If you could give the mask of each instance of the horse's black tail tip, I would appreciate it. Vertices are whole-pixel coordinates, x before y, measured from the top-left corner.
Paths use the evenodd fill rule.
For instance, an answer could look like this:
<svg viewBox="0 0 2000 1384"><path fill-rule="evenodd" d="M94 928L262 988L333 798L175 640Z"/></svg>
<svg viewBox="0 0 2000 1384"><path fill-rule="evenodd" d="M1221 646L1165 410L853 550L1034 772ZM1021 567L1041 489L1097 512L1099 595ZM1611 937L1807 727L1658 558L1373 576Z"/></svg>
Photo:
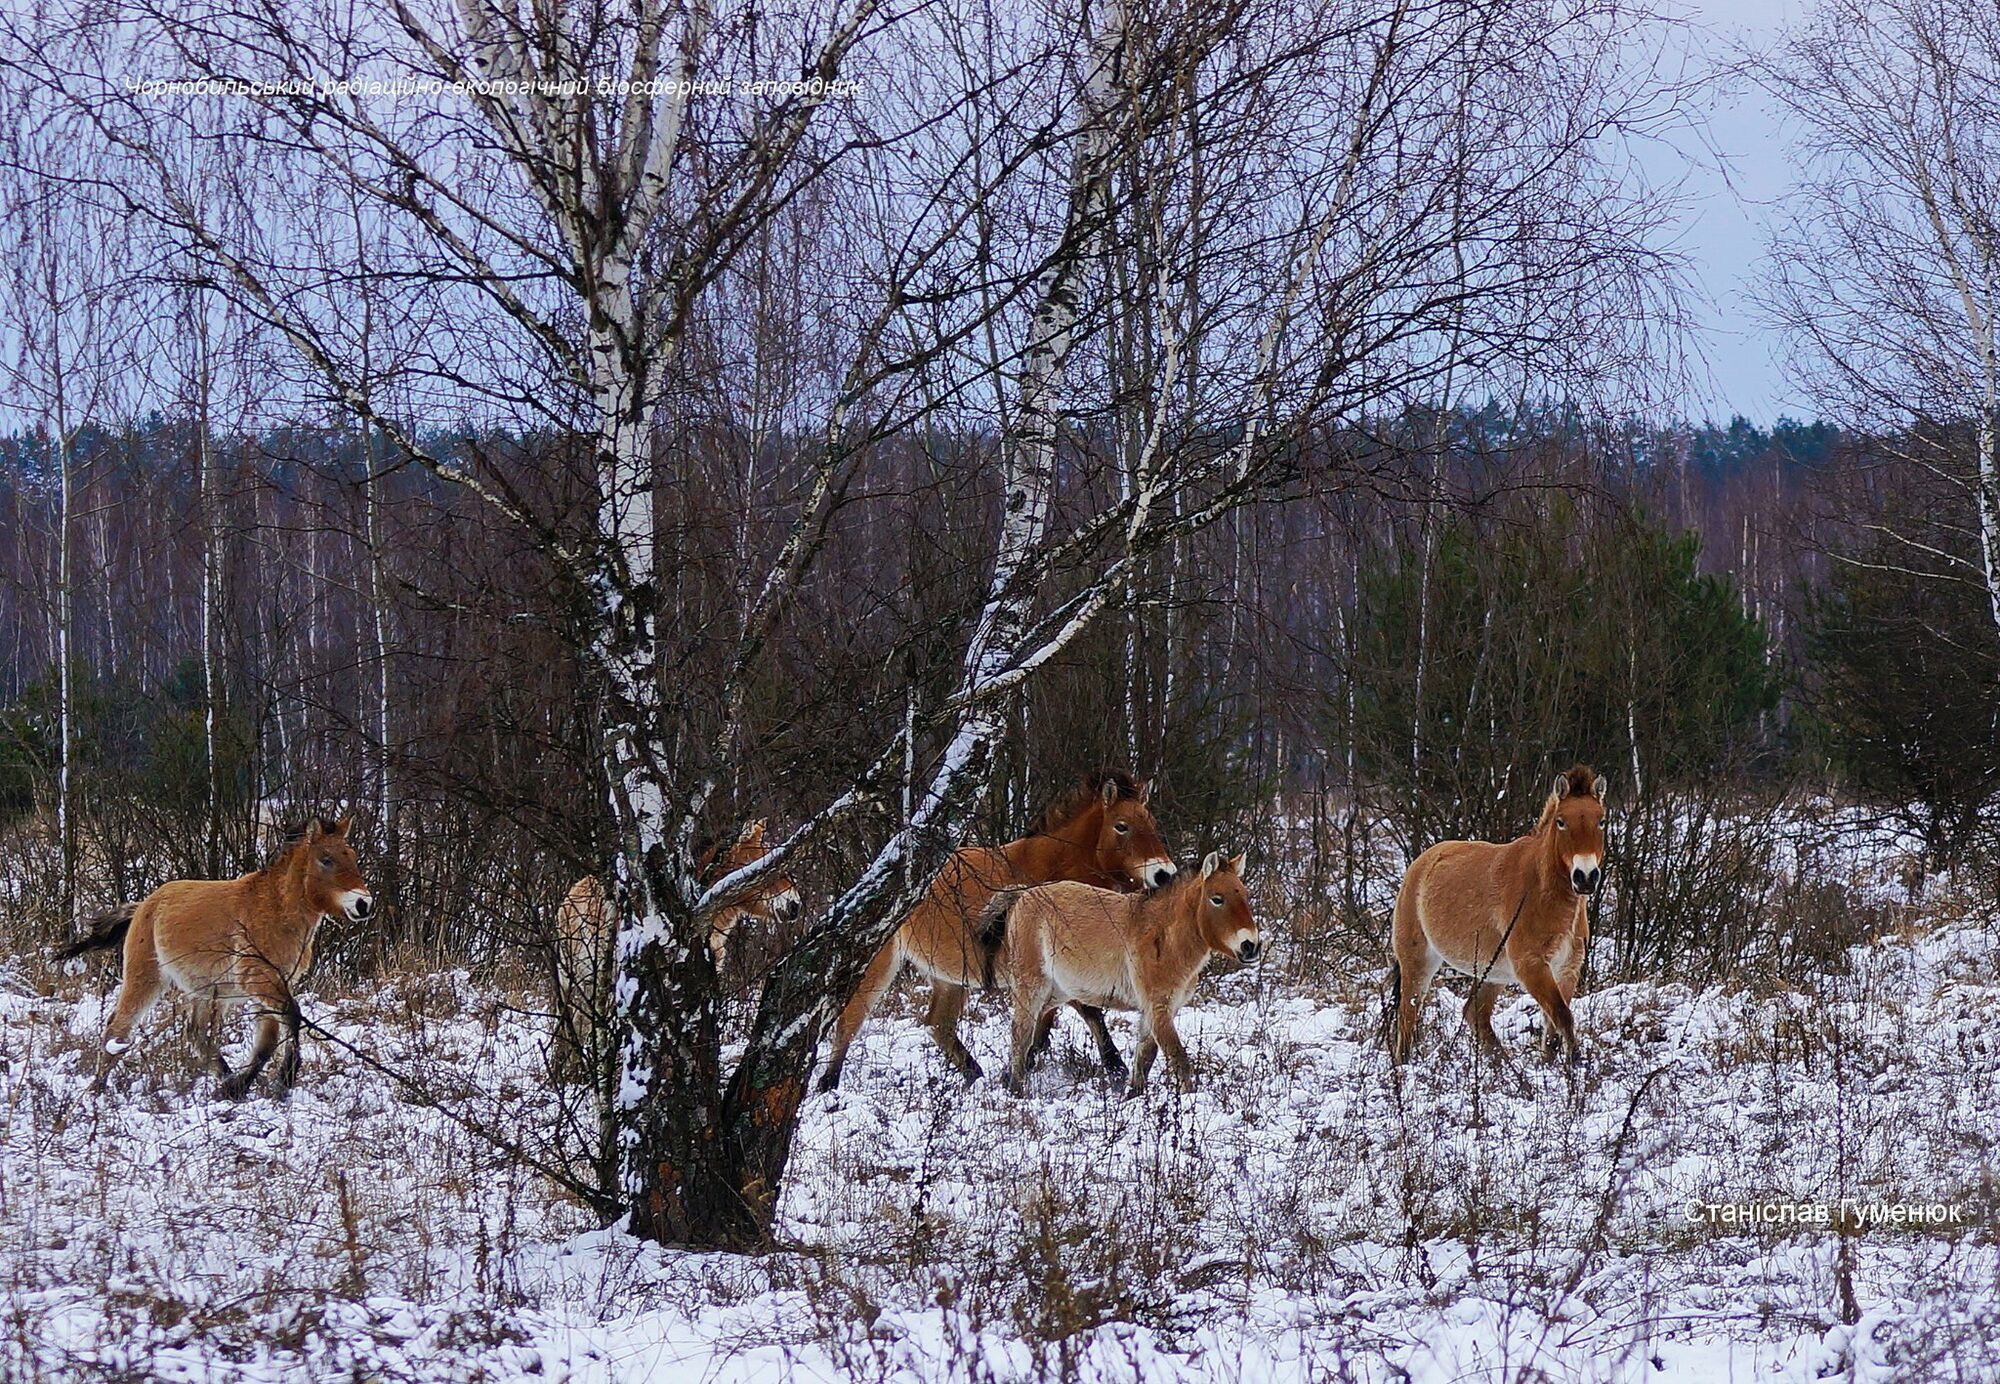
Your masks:
<svg viewBox="0 0 2000 1384"><path fill-rule="evenodd" d="M135 903L125 903L116 908L93 916L87 920L87 930L83 935L58 949L55 957L60 961L67 961L82 956L88 952L116 947L124 940L139 905Z"/></svg>

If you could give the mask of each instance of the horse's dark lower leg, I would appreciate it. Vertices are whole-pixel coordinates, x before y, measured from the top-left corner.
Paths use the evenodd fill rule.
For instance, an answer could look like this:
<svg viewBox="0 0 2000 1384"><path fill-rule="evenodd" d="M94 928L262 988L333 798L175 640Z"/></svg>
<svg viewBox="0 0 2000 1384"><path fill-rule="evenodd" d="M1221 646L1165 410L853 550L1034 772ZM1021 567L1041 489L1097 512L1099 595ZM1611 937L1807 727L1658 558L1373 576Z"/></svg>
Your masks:
<svg viewBox="0 0 2000 1384"><path fill-rule="evenodd" d="M1491 1024L1492 1015L1501 987L1490 982L1476 983L1464 1007L1464 1017L1479 1049L1489 1052L1498 1052L1501 1047Z"/></svg>
<svg viewBox="0 0 2000 1384"><path fill-rule="evenodd" d="M1542 1051L1545 1059L1554 1059L1554 1043L1559 1041L1568 1061L1574 1065L1581 1057L1572 1011L1558 983L1544 964L1525 967L1517 967L1517 974L1523 987L1542 1009L1545 1021Z"/></svg>
<svg viewBox="0 0 2000 1384"><path fill-rule="evenodd" d="M221 1093L225 1099L236 1100L242 1099L276 1051L282 1039L283 1027L279 1014L283 1006L281 1001L275 1010L267 1009L258 1017L254 1047L246 1064L221 1083Z"/></svg>
<svg viewBox="0 0 2000 1384"><path fill-rule="evenodd" d="M1127 1075L1126 1065L1109 1032L1105 1021L1104 1012L1101 1008L1072 1002L1071 1007L1077 1012L1091 1032L1103 1070L1112 1078L1121 1078Z"/></svg>
<svg viewBox="0 0 2000 1384"><path fill-rule="evenodd" d="M301 1063L300 1034L302 1015L296 1000L288 996L282 1013L284 1055L280 1062L277 1074L278 1092L281 1098L288 1094L297 1081Z"/></svg>
<svg viewBox="0 0 2000 1384"><path fill-rule="evenodd" d="M968 992L965 987L942 981L935 981L929 1009L928 1022L936 1042L946 1058L968 1083L978 1080L983 1074L983 1070L958 1036L957 1025L965 1005Z"/></svg>
<svg viewBox="0 0 2000 1384"><path fill-rule="evenodd" d="M859 986L839 1017L827 1065L817 1085L818 1092L826 1093L838 1089L847 1053L860 1028L895 979L903 964L903 958L893 938L875 956L864 973Z"/></svg>

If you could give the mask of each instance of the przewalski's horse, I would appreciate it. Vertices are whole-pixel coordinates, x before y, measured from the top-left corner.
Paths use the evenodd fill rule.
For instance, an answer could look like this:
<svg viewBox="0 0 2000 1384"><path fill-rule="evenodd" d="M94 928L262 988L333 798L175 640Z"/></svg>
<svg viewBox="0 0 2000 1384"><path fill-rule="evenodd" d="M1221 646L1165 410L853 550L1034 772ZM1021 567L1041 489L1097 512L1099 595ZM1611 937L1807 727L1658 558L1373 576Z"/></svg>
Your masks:
<svg viewBox="0 0 2000 1384"><path fill-rule="evenodd" d="M556 912L558 1003L572 1039L580 1043L599 1028L607 1014L612 966L612 942L617 922L615 908L596 876L586 876L573 883ZM791 878L774 874L718 910L711 920L707 939L717 968L724 963L731 933L744 918L784 923L798 919L802 910L801 896ZM703 888L765 855L766 820L749 822L736 837L707 844L697 854L697 877Z"/></svg>
<svg viewBox="0 0 2000 1384"><path fill-rule="evenodd" d="M1152 780L1136 781L1124 771L1105 770L1085 777L1049 806L1028 836L997 847L969 847L956 852L896 933L869 964L858 989L839 1017L828 1063L817 1087L822 1093L837 1088L848 1051L858 1031L906 963L934 982L927 1022L946 1059L970 1082L982 1071L958 1037L957 1026L969 989L986 985L991 963L978 938L981 917L994 892L1003 888L1072 881L1120 891L1158 887L1176 873L1148 806ZM1079 1004L1107 1071L1122 1072L1124 1065L1097 1009ZM1037 1047L1046 1041L1051 1014L1037 1037Z"/></svg>
<svg viewBox="0 0 2000 1384"><path fill-rule="evenodd" d="M1410 1055L1424 998L1440 967L1447 965L1475 980L1463 1014L1481 1048L1499 1051L1490 1018L1502 984L1519 984L1544 1012L1543 1056L1551 1057L1558 1039L1572 1063L1579 1053L1571 1007L1589 941L1588 903L1603 879L1606 781L1582 765L1557 776L1534 831L1507 844L1457 841L1440 842L1419 855L1406 872L1394 911L1390 981L1396 1004L1391 1057L1398 1064Z"/></svg>
<svg viewBox="0 0 2000 1384"><path fill-rule="evenodd" d="M1262 942L1242 876L1243 855L1228 859L1213 851L1200 867L1151 892L1131 896L1072 882L1000 891L985 911L980 940L1012 998L1012 1047L1006 1085L1015 1092L1022 1091L1042 1023L1064 1002L1138 1011L1140 1035L1127 1095L1142 1090L1156 1053L1162 1052L1181 1091L1192 1089L1193 1069L1173 1022L1213 953L1247 964L1261 954Z"/></svg>
<svg viewBox="0 0 2000 1384"><path fill-rule="evenodd" d="M298 1074L300 1011L293 991L309 965L320 920L337 913L351 921L365 920L373 911L372 894L356 863L347 818L336 822L315 820L296 835L278 857L261 870L227 881L181 880L165 883L143 900L93 918L93 931L57 953L63 960L123 943L124 974L102 1043L102 1054L93 1089L103 1090L112 1064L131 1047L133 1028L169 984L197 1000L213 1038L218 1004L255 1005L258 1017L254 1047L244 1068L231 1072L217 1047L214 1055L226 1098L241 1099L283 1042L286 1051L277 1072L279 1094L288 1093Z"/></svg>

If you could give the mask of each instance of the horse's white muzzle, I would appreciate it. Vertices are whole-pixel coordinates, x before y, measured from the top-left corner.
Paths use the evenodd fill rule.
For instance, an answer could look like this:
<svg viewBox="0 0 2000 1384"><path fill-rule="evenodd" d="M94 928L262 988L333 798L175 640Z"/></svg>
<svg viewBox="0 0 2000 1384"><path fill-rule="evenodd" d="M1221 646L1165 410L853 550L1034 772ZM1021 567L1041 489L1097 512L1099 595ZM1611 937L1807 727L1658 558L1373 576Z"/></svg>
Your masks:
<svg viewBox="0 0 2000 1384"><path fill-rule="evenodd" d="M1137 870L1137 875L1145 889L1158 889L1173 880L1178 870L1172 859L1156 858L1142 863Z"/></svg>
<svg viewBox="0 0 2000 1384"><path fill-rule="evenodd" d="M340 899L340 907L349 921L359 922L371 917L374 908L371 894L364 890L350 890L343 893Z"/></svg>
<svg viewBox="0 0 2000 1384"><path fill-rule="evenodd" d="M1237 934L1233 947L1236 957L1242 962L1247 963L1255 961L1262 953L1261 935L1246 932Z"/></svg>
<svg viewBox="0 0 2000 1384"><path fill-rule="evenodd" d="M802 914L802 899L796 889L789 889L773 897L771 901L771 913L775 920L787 923L795 920Z"/></svg>
<svg viewBox="0 0 2000 1384"><path fill-rule="evenodd" d="M1581 897L1593 896L1602 882L1602 873L1598 856L1594 854L1579 854L1572 857L1570 879L1574 893Z"/></svg>

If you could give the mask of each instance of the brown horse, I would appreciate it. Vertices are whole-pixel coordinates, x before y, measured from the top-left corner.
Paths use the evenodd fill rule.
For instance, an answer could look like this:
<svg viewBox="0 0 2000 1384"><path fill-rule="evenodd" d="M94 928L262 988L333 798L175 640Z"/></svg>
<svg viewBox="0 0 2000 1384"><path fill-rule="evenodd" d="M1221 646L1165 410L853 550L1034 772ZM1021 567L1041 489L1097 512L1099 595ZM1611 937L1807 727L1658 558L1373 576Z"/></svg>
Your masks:
<svg viewBox="0 0 2000 1384"><path fill-rule="evenodd" d="M1127 1094L1141 1092L1156 1053L1163 1053L1181 1091L1192 1089L1193 1069L1174 1024L1212 953L1246 964L1261 954L1262 942L1242 877L1243 857L1212 852L1201 867L1156 890L1135 896L1071 882L1000 891L987 909L979 936L1012 997L1012 1044L1007 1089L1022 1091L1038 1033L1047 1017L1065 1002L1138 1011L1141 1037Z"/></svg>
<svg viewBox="0 0 2000 1384"><path fill-rule="evenodd" d="M265 868L228 881L182 880L165 883L141 901L95 917L93 931L57 953L63 960L123 943L124 974L102 1043L102 1055L93 1088L103 1090L111 1067L131 1045L133 1026L153 1005L168 984L196 999L213 1039L217 1005L251 1004L259 1014L254 1046L246 1066L232 1073L217 1046L215 1056L226 1098L241 1099L283 1041L286 1051L277 1073L279 1094L288 1093L298 1074L300 1013L293 989L310 964L319 921L337 912L353 922L368 918L373 910L372 894L358 868L348 834L352 819L312 822Z"/></svg>
<svg viewBox="0 0 2000 1384"><path fill-rule="evenodd" d="M956 1035L968 990L986 984L990 964L977 935L981 914L997 889L1070 880L1120 891L1159 887L1176 873L1148 806L1152 781L1136 781L1124 771L1107 770L1088 776L1048 807L1029 835L996 848L970 847L957 852L865 972L859 988L840 1015L827 1066L817 1088L823 1092L837 1088L848 1050L865 1020L907 962L934 982L927 1022L944 1056L969 1081L978 1079L982 1070ZM1074 1006L1090 1028L1106 1070L1119 1073L1125 1068L1097 1009L1081 1004ZM1046 1043L1052 1012L1038 1034L1036 1048Z"/></svg>
<svg viewBox="0 0 2000 1384"><path fill-rule="evenodd" d="M579 1042L598 1029L607 1009L613 958L611 943L617 924L615 908L596 876L586 876L573 883L556 913L557 990L562 1020ZM773 874L718 910L711 920L707 939L716 967L723 965L732 932L745 917L781 923L797 920L802 910L801 896L791 878ZM765 819L749 822L737 835L702 846L697 857L697 877L703 888L765 856Z"/></svg>
<svg viewBox="0 0 2000 1384"><path fill-rule="evenodd" d="M1499 1051L1490 1018L1502 984L1518 984L1535 999L1546 1017L1542 1054L1550 1058L1558 1038L1573 1063L1578 1047L1571 1007L1589 942L1588 904L1603 879L1605 781L1583 765L1557 776L1534 831L1507 844L1457 841L1438 843L1421 854L1406 871L1394 912L1390 986L1397 996L1390 1055L1398 1064L1410 1055L1424 998L1439 969L1446 964L1475 981L1463 1013L1482 1049Z"/></svg>

